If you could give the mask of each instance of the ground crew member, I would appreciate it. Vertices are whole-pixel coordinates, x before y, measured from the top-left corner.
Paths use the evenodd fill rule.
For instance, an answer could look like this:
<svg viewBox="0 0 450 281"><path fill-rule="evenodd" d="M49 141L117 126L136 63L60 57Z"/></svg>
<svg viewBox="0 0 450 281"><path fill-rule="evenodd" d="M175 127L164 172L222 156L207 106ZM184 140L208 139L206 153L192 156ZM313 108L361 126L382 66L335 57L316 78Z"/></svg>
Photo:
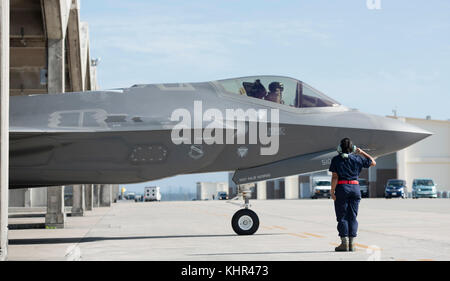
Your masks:
<svg viewBox="0 0 450 281"><path fill-rule="evenodd" d="M354 145L349 138L343 138L337 149L339 154L332 159L329 170L332 174L331 195L334 201L336 217L338 223L337 227L341 240L341 244L334 251L355 251L354 240L357 235L358 222L356 221L361 195L358 178L362 168L368 168L376 165L375 160L369 155Z"/></svg>

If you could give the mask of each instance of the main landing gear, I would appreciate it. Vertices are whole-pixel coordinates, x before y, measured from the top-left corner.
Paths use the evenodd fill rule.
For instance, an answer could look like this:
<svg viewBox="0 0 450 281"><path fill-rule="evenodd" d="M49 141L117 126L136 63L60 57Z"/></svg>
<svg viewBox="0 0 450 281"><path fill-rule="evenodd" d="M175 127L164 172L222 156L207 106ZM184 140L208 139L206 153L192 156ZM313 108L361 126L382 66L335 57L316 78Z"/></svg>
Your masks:
<svg viewBox="0 0 450 281"><path fill-rule="evenodd" d="M249 209L250 205L249 200L251 197L251 191L250 189L251 185L238 185L238 196L242 196L245 202L243 210L242 208L234 214L231 222L233 230L239 235L252 235L258 230L259 226L259 219L255 212Z"/></svg>

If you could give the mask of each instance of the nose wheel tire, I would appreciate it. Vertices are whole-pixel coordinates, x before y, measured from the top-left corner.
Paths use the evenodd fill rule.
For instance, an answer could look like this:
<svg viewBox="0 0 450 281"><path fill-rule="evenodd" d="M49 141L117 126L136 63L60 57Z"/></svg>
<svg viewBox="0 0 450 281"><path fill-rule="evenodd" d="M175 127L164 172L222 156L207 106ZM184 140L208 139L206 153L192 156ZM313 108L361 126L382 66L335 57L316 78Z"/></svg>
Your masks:
<svg viewBox="0 0 450 281"><path fill-rule="evenodd" d="M251 235L255 233L258 229L259 227L259 219L255 212L251 210L247 209L241 209L234 214L232 218L232 227L235 232L239 235Z"/></svg>

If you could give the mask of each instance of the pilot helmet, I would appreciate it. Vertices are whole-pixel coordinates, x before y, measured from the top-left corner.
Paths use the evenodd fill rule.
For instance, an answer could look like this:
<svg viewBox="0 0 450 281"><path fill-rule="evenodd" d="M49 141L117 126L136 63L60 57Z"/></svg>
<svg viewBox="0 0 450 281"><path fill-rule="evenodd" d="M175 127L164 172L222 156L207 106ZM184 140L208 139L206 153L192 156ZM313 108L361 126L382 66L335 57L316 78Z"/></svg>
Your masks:
<svg viewBox="0 0 450 281"><path fill-rule="evenodd" d="M275 92L275 91L278 87L282 91L284 90L284 86L283 83L279 82L273 82L269 84L269 91L271 92Z"/></svg>

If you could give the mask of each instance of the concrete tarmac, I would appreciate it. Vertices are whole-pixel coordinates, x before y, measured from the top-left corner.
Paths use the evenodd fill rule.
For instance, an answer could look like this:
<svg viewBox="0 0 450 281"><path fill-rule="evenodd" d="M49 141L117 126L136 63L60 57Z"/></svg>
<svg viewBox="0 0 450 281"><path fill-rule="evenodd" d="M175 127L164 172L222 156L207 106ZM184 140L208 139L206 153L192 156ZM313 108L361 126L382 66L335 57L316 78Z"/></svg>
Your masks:
<svg viewBox="0 0 450 281"><path fill-rule="evenodd" d="M242 261L253 260L385 260L401 261L450 260L450 199L363 199L360 204L359 219L359 233L356 252L334 252L334 248L339 243L334 212L333 201L328 199L317 200L251 200L252 209L259 215L260 227L256 234L249 236L237 236L231 228L231 216L241 207L234 205L244 203L235 200L228 202L220 201L164 202L144 202L120 201L109 208L97 208L89 212L83 217L68 217L65 229L15 229L9 231L9 260L195 260L199 261L216 260ZM44 217L36 213L25 217L13 215L9 220L10 225L33 224L38 225L44 223Z"/></svg>

